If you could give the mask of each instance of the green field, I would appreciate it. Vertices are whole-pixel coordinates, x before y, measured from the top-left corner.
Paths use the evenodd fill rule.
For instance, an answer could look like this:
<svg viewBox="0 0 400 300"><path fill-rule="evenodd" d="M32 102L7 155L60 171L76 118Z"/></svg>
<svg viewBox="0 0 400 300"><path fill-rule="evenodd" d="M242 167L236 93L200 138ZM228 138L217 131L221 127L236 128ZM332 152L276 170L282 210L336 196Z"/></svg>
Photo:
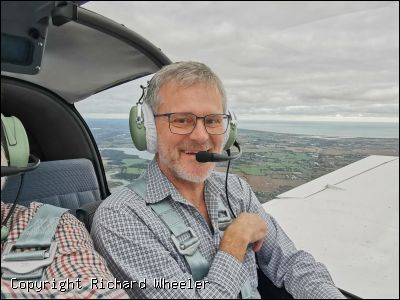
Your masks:
<svg viewBox="0 0 400 300"><path fill-rule="evenodd" d="M249 175L261 176L265 176L268 175L269 171L264 168L260 168L259 166L245 165L242 164L237 166L236 165L235 169L238 170L243 173Z"/></svg>
<svg viewBox="0 0 400 300"><path fill-rule="evenodd" d="M130 167L128 167L127 170L126 174L139 174L143 173L143 170L138 168Z"/></svg>

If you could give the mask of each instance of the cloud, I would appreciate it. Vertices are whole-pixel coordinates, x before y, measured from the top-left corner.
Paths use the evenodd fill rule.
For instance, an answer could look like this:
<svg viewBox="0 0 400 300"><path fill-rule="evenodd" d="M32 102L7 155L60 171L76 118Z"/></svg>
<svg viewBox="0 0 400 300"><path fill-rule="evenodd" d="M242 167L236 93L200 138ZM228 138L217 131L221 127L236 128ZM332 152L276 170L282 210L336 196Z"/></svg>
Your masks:
<svg viewBox="0 0 400 300"><path fill-rule="evenodd" d="M230 104L238 113L310 115L349 115L387 117L398 118L399 80L399 11L393 1L351 2L166 2L105 2L96 1L85 4L87 8L109 17L142 35L163 50L173 61L196 60L204 62L214 69L225 84ZM119 109L125 111L132 101L135 88L131 87L119 91L119 95L114 97L112 104L98 101L96 107L82 104L84 112L115 112Z"/></svg>

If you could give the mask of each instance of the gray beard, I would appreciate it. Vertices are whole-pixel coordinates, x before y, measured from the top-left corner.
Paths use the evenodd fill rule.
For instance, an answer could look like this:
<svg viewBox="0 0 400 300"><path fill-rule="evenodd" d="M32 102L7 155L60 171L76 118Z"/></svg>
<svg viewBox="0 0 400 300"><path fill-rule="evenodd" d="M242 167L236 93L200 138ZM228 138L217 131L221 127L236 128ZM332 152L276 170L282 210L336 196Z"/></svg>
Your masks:
<svg viewBox="0 0 400 300"><path fill-rule="evenodd" d="M210 169L207 174L203 176L199 176L193 175L188 172L184 169L180 167L177 163L171 163L163 153L162 151L159 151L160 162L168 167L168 168L175 177L194 183L201 183L205 181L208 177L210 177L215 166L215 163L213 163L214 167Z"/></svg>

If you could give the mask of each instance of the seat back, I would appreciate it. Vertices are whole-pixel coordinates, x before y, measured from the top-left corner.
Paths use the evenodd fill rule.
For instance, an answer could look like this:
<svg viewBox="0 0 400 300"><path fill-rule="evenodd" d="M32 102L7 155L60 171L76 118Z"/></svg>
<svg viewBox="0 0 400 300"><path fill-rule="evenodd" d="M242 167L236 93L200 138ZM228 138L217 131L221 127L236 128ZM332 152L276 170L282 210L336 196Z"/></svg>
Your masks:
<svg viewBox="0 0 400 300"><path fill-rule="evenodd" d="M101 200L99 188L96 175L92 163L87 159L71 159L69 160L63 160L42 162L36 170L26 173L17 204L27 206L34 201L40 202L70 209L71 213L75 215L78 208L85 204ZM14 202L21 180L21 175L8 177L5 187L1 192L1 198L3 202Z"/></svg>

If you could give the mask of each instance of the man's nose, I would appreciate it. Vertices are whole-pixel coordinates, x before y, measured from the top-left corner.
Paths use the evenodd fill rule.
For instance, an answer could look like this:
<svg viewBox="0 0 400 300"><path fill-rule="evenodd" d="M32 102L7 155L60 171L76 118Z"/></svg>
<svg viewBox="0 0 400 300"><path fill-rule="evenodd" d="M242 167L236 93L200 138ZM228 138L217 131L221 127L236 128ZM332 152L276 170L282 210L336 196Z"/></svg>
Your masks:
<svg viewBox="0 0 400 300"><path fill-rule="evenodd" d="M206 130L204 123L204 119L198 119L195 127L190 135L190 138L200 143L207 141L209 139L209 135L207 131Z"/></svg>

